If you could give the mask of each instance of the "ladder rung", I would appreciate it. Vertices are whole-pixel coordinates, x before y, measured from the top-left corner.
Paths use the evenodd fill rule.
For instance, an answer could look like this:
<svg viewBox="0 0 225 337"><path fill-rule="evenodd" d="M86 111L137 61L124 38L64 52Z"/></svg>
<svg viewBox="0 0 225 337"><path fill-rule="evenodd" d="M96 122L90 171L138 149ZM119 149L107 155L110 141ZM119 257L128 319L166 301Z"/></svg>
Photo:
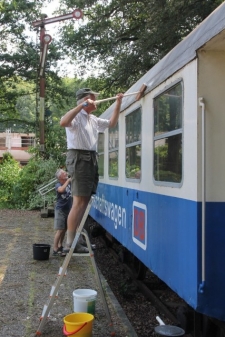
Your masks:
<svg viewBox="0 0 225 337"><path fill-rule="evenodd" d="M52 286L50 293L49 297L50 296L51 298L55 289L55 286ZM55 296L56 297L58 297L58 291Z"/></svg>
<svg viewBox="0 0 225 337"><path fill-rule="evenodd" d="M60 267L58 275L59 277L62 273L63 269L63 267ZM67 269L64 274L65 277L67 274Z"/></svg>
<svg viewBox="0 0 225 337"><path fill-rule="evenodd" d="M40 320L45 316L45 312L46 312L48 306L46 305L44 305L44 306L41 317L40 316ZM49 318L50 316L50 310L47 317Z"/></svg>
<svg viewBox="0 0 225 337"><path fill-rule="evenodd" d="M72 256L88 256L88 257L92 254L88 253L73 253Z"/></svg>

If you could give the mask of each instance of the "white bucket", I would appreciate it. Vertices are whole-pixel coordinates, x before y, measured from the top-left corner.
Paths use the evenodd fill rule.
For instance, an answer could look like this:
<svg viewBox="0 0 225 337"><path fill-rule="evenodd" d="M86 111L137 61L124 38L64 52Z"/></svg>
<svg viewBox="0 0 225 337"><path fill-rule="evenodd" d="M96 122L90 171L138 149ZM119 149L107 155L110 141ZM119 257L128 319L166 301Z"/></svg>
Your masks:
<svg viewBox="0 0 225 337"><path fill-rule="evenodd" d="M97 293L95 290L87 289L77 289L73 291L74 307L74 312L79 312L88 313L94 315L95 313L95 305Z"/></svg>

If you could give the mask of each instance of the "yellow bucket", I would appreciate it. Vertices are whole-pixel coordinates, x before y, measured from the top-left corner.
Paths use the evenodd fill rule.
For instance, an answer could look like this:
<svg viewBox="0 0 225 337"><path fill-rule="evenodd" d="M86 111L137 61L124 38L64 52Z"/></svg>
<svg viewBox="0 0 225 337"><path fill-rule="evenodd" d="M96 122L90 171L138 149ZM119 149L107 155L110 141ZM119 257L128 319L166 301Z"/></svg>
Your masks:
<svg viewBox="0 0 225 337"><path fill-rule="evenodd" d="M87 313L73 313L64 317L64 320L63 333L65 336L78 337L92 337L92 326L94 318L95 317L91 314Z"/></svg>

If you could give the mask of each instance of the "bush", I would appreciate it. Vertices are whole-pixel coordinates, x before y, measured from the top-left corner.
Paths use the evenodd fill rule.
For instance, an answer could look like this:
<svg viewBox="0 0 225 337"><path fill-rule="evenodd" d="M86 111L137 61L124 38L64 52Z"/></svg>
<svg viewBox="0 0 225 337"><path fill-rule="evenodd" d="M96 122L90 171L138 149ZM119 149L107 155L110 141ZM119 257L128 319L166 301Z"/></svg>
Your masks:
<svg viewBox="0 0 225 337"><path fill-rule="evenodd" d="M14 159L10 153L7 152L3 154L3 159L1 163L0 164L0 187L1 185L0 194L0 208L14 208L14 205L12 204L13 194L13 188L15 184L18 180L21 169L19 163Z"/></svg>
<svg viewBox="0 0 225 337"><path fill-rule="evenodd" d="M49 181L53 179L56 171L60 166L56 160L52 159L47 160L39 157L37 155L30 160L27 165L21 168L18 162L8 153L3 155L3 160L0 164L0 183L1 187L0 194L0 208L29 209L27 210L38 209L44 206L44 202L51 205L55 199L56 195L54 188L54 183L50 186L54 189L50 193L46 194L44 199L38 191L40 187L49 183Z"/></svg>
<svg viewBox="0 0 225 337"><path fill-rule="evenodd" d="M44 206L44 200L38 191L41 186L49 183L49 181L53 179L55 173L59 166L57 162L53 159L46 160L41 158L32 158L24 168L19 172L18 180L13 189L13 204L15 208L24 209L33 209L40 208ZM52 203L55 197L55 191L53 190L51 194L45 196L45 200Z"/></svg>

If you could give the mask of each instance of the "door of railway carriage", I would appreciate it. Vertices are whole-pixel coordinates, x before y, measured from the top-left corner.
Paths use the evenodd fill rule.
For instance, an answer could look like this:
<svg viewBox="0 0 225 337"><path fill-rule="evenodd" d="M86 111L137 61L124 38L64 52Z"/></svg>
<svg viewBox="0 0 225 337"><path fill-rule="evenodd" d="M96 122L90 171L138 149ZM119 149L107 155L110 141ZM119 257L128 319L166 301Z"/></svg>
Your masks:
<svg viewBox="0 0 225 337"><path fill-rule="evenodd" d="M225 320L225 311L221 308L224 308L225 298L224 286L225 282L225 268L220 267L224 264L225 248L225 89L225 32L223 31L199 49L197 53L198 59L198 96L199 100L198 131L198 177L202 177L198 181L198 199L202 205L201 223L199 226L199 264L200 268L199 281L199 306L200 311L215 317Z"/></svg>

